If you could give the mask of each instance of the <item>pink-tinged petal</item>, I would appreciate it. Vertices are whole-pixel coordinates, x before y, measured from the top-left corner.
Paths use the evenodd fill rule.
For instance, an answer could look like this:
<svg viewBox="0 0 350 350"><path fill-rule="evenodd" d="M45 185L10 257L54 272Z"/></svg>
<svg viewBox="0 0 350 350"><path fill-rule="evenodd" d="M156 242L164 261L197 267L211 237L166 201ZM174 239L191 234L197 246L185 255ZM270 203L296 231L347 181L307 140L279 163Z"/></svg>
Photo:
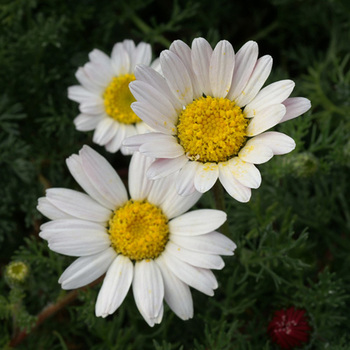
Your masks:
<svg viewBox="0 0 350 350"><path fill-rule="evenodd" d="M45 197L42 197L38 199L38 203L37 210L43 215L51 220L64 219L72 218L74 217L61 210L55 206Z"/></svg>
<svg viewBox="0 0 350 350"><path fill-rule="evenodd" d="M106 317L111 314L113 314L117 310L124 300L128 292L132 282L133 276L133 265L129 258L119 254L109 267L98 295L95 308L95 313L97 317Z"/></svg>
<svg viewBox="0 0 350 350"><path fill-rule="evenodd" d="M163 114L153 106L147 103L141 102L135 102L130 105L135 114L147 124L148 126L156 131L171 135L176 135L176 126L172 121L172 117Z"/></svg>
<svg viewBox="0 0 350 350"><path fill-rule="evenodd" d="M167 81L170 88L172 92L178 99L181 104L186 105L193 101L193 92L192 83L188 72L184 64L178 56L172 52L168 50L164 50L160 56L160 61L163 74Z"/></svg>
<svg viewBox="0 0 350 350"><path fill-rule="evenodd" d="M95 129L97 125L104 117L103 115L95 115L79 114L73 121L75 126L77 130L82 131L90 131Z"/></svg>
<svg viewBox="0 0 350 350"><path fill-rule="evenodd" d="M223 211L211 209L201 209L186 213L173 219L169 223L169 231L173 234L187 236L196 236L208 233L213 231L218 228L225 222L227 218L227 214Z"/></svg>
<svg viewBox="0 0 350 350"><path fill-rule="evenodd" d="M111 126L116 129L116 131L114 137L106 144L105 145L106 150L109 152L114 153L118 151L121 147L126 135L126 129L124 124L119 124L116 120L115 123Z"/></svg>
<svg viewBox="0 0 350 350"><path fill-rule="evenodd" d="M151 188L152 182L148 180L145 174L151 163L153 162L153 158L145 156L138 152L135 152L132 157L130 162L129 169L129 179L128 177L130 197L134 200L144 200L148 195Z"/></svg>
<svg viewBox="0 0 350 350"><path fill-rule="evenodd" d="M97 254L79 258L74 261L63 273L58 281L61 285L62 289L68 290L82 287L94 281L105 273L110 265L117 255L113 248L109 248Z"/></svg>
<svg viewBox="0 0 350 350"><path fill-rule="evenodd" d="M111 57L111 62L112 68L116 76L123 75L129 73L130 67L130 58L128 53L125 49L122 43L119 43L115 44L112 50Z"/></svg>
<svg viewBox="0 0 350 350"><path fill-rule="evenodd" d="M79 108L80 112L87 114L94 115L98 115L105 114L105 108L103 102L101 102L101 99L97 98L89 100L84 100L84 101L80 103Z"/></svg>
<svg viewBox="0 0 350 350"><path fill-rule="evenodd" d="M202 91L198 83L198 80L195 74L193 69L192 64L191 50L189 46L182 41L180 40L176 40L170 45L169 49L172 53L173 52L181 59L185 66L192 82L193 94L193 99L196 99L202 96Z"/></svg>
<svg viewBox="0 0 350 350"><path fill-rule="evenodd" d="M219 173L218 166L216 163L211 163L207 162L209 163L200 163L196 172L194 180L194 185L196 190L202 193L204 193L208 191L213 187L216 182L218 178Z"/></svg>
<svg viewBox="0 0 350 350"><path fill-rule="evenodd" d="M201 253L191 251L181 247L170 241L168 241L165 251L178 259L191 265L197 267L208 269L214 269L219 270L223 268L225 264L222 258L218 255L203 254Z"/></svg>
<svg viewBox="0 0 350 350"><path fill-rule="evenodd" d="M130 91L133 95L137 101L151 106L159 112L163 117L163 119L173 124L177 122L178 114L172 104L163 93L154 88L146 82L140 81L134 81L129 84Z"/></svg>
<svg viewBox="0 0 350 350"><path fill-rule="evenodd" d="M176 158L161 158L157 159L152 163L148 169L147 173L147 177L152 180L156 180L160 178L165 177L179 170L188 162L188 158L184 155L181 156Z"/></svg>
<svg viewBox="0 0 350 350"><path fill-rule="evenodd" d="M90 78L85 71L84 68L80 67L76 72L76 74L75 75L80 84L84 87L89 91L98 95L101 97L105 87L103 87L97 84L93 81Z"/></svg>
<svg viewBox="0 0 350 350"><path fill-rule="evenodd" d="M110 82L113 77L113 76L109 75L107 71L104 70L104 66L103 65L90 62L89 62L84 65L84 70L88 77L96 84L102 87L102 88L106 88Z"/></svg>
<svg viewBox="0 0 350 350"><path fill-rule="evenodd" d="M103 74L109 77L113 77L113 71L111 65L111 61L109 57L103 52L97 49L92 50L89 54L90 61L98 65L104 72Z"/></svg>
<svg viewBox="0 0 350 350"><path fill-rule="evenodd" d="M159 267L161 271L164 284L164 298L167 303L171 309L177 316L183 320L187 320L193 317L193 303L191 293L188 285L183 282L178 278L169 270L161 256L155 260Z"/></svg>
<svg viewBox="0 0 350 350"><path fill-rule="evenodd" d="M213 97L226 97L230 89L231 85L235 62L235 56L233 48L231 44L227 40L223 40L218 43L214 49L210 62L209 71L209 79Z"/></svg>
<svg viewBox="0 0 350 350"><path fill-rule="evenodd" d="M270 131L272 132L267 132L259 135L254 138L254 143L256 144L260 144L270 148L272 151L274 155L280 155L288 153L295 149L295 141L290 137L282 133L276 132Z"/></svg>
<svg viewBox="0 0 350 350"><path fill-rule="evenodd" d="M252 101L258 93L264 84L270 73L272 68L272 56L267 55L258 59L253 71L246 85L243 89L240 94L235 100L238 106L242 107L246 105Z"/></svg>
<svg viewBox="0 0 350 350"><path fill-rule="evenodd" d="M205 234L198 236L193 237L189 236L171 235L170 240L181 247L189 250L205 254L218 255L231 256L236 248L236 244L226 236L218 232L210 232L212 233Z"/></svg>
<svg viewBox="0 0 350 350"><path fill-rule="evenodd" d="M135 75L136 79L144 82L148 84L161 93L171 102L176 111L182 111L183 106L171 91L166 81L162 75L150 67L142 65L138 65L135 69Z"/></svg>
<svg viewBox="0 0 350 350"><path fill-rule="evenodd" d="M184 150L182 146L178 143L175 137L169 137L166 143L163 140L155 141L151 143L146 143L140 146L139 151L147 156L158 158L176 158L181 156L184 154Z"/></svg>
<svg viewBox="0 0 350 350"><path fill-rule="evenodd" d="M203 38L197 38L193 40L191 48L192 48L192 54L191 56L193 69L197 77L200 90L207 96L211 96L212 94L210 83L209 72L210 63L213 51L213 50L209 43Z"/></svg>
<svg viewBox="0 0 350 350"><path fill-rule="evenodd" d="M135 70L135 66L139 64L143 64L148 66L151 63L152 53L150 44L144 43L145 42L140 42L137 46L132 54L132 63L131 68L133 72Z"/></svg>
<svg viewBox="0 0 350 350"><path fill-rule="evenodd" d="M89 196L83 193L68 189L60 188L51 188L46 191L47 194L46 197L51 204L55 206L62 211L76 218L82 219L90 221L99 222L104 223L108 221L111 215L111 211L98 203Z"/></svg>
<svg viewBox="0 0 350 350"><path fill-rule="evenodd" d="M252 41L248 41L247 43L243 45L236 55L235 60L235 65L234 70L231 87L229 92L227 98L231 100L235 100L242 92L247 83L256 64L258 56L258 46L256 42Z"/></svg>
<svg viewBox="0 0 350 350"><path fill-rule="evenodd" d="M66 163L70 172L76 181L82 188L86 193L103 206L109 209L114 210L116 205L110 201L102 194L100 192L93 184L87 175L85 170L83 166L81 157L73 153L66 161Z"/></svg>
<svg viewBox="0 0 350 350"><path fill-rule="evenodd" d="M164 295L164 286L162 276L159 268L154 260L149 259L135 262L133 284L132 282L133 289L133 293L136 305L140 312L145 315L149 320L157 319L161 311Z"/></svg>
<svg viewBox="0 0 350 350"><path fill-rule="evenodd" d="M99 145L103 146L109 142L115 135L116 131L112 126L115 122L112 118L108 117L106 117L101 120L97 125L93 135L93 142Z"/></svg>
<svg viewBox="0 0 350 350"><path fill-rule="evenodd" d="M246 144L240 151L238 155L239 158L244 161L250 163L257 164L261 164L266 162L270 160L273 156L273 152L270 147L255 141L255 138L251 138Z"/></svg>
<svg viewBox="0 0 350 350"><path fill-rule="evenodd" d="M73 85L75 86L70 86L68 89L68 98L71 100L79 103L88 100L95 99L93 100L99 99L102 103L103 101L100 96L87 90L87 89L82 86L78 85Z"/></svg>
<svg viewBox="0 0 350 350"><path fill-rule="evenodd" d="M251 120L246 130L247 136L251 137L260 134L265 131L278 124L286 113L286 107L282 104L275 105L269 106L262 110L253 118Z"/></svg>
<svg viewBox="0 0 350 350"><path fill-rule="evenodd" d="M254 117L259 114L259 112L269 106L279 104L286 100L291 93L295 85L295 83L291 80L282 80L271 84L262 89L254 99L254 100L245 107L244 112L246 118L250 118Z"/></svg>
<svg viewBox="0 0 350 350"><path fill-rule="evenodd" d="M282 103L286 106L286 113L280 122L281 123L295 118L299 116L307 111L311 108L311 104L310 100L307 99L302 97L296 97L292 98L289 98Z"/></svg>
<svg viewBox="0 0 350 350"><path fill-rule="evenodd" d="M178 194L182 196L186 196L191 194L196 191L194 184L194 181L196 173L200 166L199 162L193 161L189 161L183 166L178 175L176 181L176 189Z"/></svg>
<svg viewBox="0 0 350 350"><path fill-rule="evenodd" d="M82 160L82 165L85 172L90 181L102 196L116 207L123 205L128 199L127 191L122 181L114 169L107 160L91 148L85 145L79 153Z"/></svg>
<svg viewBox="0 0 350 350"><path fill-rule="evenodd" d="M226 163L235 178L243 185L250 188L258 188L261 183L261 175L258 169L253 164L245 162L238 157L234 157Z"/></svg>
<svg viewBox="0 0 350 350"><path fill-rule="evenodd" d="M220 163L219 166L219 178L221 183L230 196L240 202L244 203L249 201L251 196L251 189L243 185L235 178L230 169L227 163Z"/></svg>
<svg viewBox="0 0 350 350"><path fill-rule="evenodd" d="M165 251L161 254L164 259L163 261L172 273L185 283L194 288L207 295L211 296L215 295L213 290L216 286L208 272L211 271L206 269L196 267L189 264L175 257L171 254Z"/></svg>

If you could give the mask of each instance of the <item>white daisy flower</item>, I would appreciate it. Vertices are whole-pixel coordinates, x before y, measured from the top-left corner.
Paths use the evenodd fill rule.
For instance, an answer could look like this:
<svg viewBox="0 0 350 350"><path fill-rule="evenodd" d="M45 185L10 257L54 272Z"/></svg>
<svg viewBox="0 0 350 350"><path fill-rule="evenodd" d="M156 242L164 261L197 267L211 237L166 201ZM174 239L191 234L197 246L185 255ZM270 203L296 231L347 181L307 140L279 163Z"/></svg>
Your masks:
<svg viewBox="0 0 350 350"><path fill-rule="evenodd" d="M148 180L144 173L153 160L137 152L132 157L129 170L129 184L130 200L120 178L107 160L86 145L77 155L73 155L67 159L67 165L72 175L87 194L64 188L56 188L48 189L45 197L39 199L38 210L52 221L41 225L40 237L47 240L51 250L65 255L79 257L64 271L59 280L63 289L73 289L87 285L106 273L96 304L96 316L105 317L115 312L123 301L131 285L137 307L147 323L151 326L161 322L163 314L163 298L177 316L184 320L190 319L193 315L193 305L189 286L211 296L218 285L215 277L210 269L222 269L224 265L221 255L232 255L236 246L230 239L215 230L225 222L227 213L217 210L202 209L184 213L201 197L198 192L184 198L178 195L173 186L173 175L157 181Z"/></svg>
<svg viewBox="0 0 350 350"><path fill-rule="evenodd" d="M265 132L277 124L296 117L310 109L310 101L303 97L288 98L294 87L294 82L290 80L279 81L262 88L271 71L272 59L268 54L258 59L258 44L250 40L235 54L232 45L224 40L219 42L213 50L204 38L196 38L190 47L180 40L173 42L169 49L162 52L160 58L162 76L148 67L140 66L135 71L136 80L130 84L130 89L137 101L131 105L137 115L156 132L131 137L123 142L130 150L138 150L145 155L157 158L146 174L153 180L180 171L175 181L178 193L185 196L195 190L204 193L214 185L218 178L228 193L238 201L247 202L251 196L251 188L259 188L261 181L260 171L253 165L266 162L275 155L288 153L296 147L293 139L279 132Z"/></svg>
<svg viewBox="0 0 350 350"><path fill-rule="evenodd" d="M76 71L76 77L81 85L72 86L68 88L68 98L79 103L79 109L81 113L73 120L77 130L82 131L86 131L95 130L93 136L93 142L106 148L110 152L116 152L121 148L123 154L129 154L122 146L122 142L126 137L144 133L150 130L145 123L137 117L130 107L131 103L135 100L128 87L129 83L135 79L134 71L137 64L143 64L148 66L151 62L151 58L152 54L150 45L142 42L135 47L135 43L131 40L126 40L115 44L110 57L101 51L96 49L89 53L89 57L90 61ZM157 59L154 64L158 64Z"/></svg>

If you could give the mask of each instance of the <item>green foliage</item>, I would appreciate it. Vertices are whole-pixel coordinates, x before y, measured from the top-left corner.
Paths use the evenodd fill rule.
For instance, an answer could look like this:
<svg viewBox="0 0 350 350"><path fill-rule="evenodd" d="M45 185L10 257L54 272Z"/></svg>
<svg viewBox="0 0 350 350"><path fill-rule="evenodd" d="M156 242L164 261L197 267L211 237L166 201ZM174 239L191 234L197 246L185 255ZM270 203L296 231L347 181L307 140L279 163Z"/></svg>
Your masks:
<svg viewBox="0 0 350 350"><path fill-rule="evenodd" d="M304 349L344 350L349 348L350 242L350 204L349 200L350 134L350 6L348 0L266 0L251 3L234 1L178 1L143 0L115 1L3 0L0 4L0 239L1 274L9 262L19 260L28 263L30 274L24 285L15 287L7 285L4 278L0 279L0 348L9 349L12 340L25 328L30 334L15 347L19 349L146 349L167 350L199 349L273 350L279 348L271 343L265 331L275 310L294 306L305 310L312 329L310 342ZM204 36L213 44L222 39L230 40L236 50L249 39L258 40L261 55L270 53L274 59L274 67L269 81L291 78L297 83L292 96L304 96L312 100L312 109L303 116L279 125L276 129L289 135L297 142L295 151L258 166L264 180L246 205L225 196L230 236L238 245L234 257L225 257L225 269L214 272L220 284L213 298L192 290L195 310L194 319L185 322L180 320L165 306L163 324L151 328L144 322L135 305L131 291L115 314L104 319L95 317L94 308L100 284L79 291L71 303L58 311L36 328L37 317L46 307L63 301L71 291L61 291L58 278L73 259L52 252L38 236L40 225L46 220L36 211L37 200L50 187L79 188L66 169L65 159L86 144L92 145L91 134L76 131L72 121L78 113L77 104L67 100L67 87L77 83L73 73L86 62L88 53L95 47L109 54L114 43L128 38L152 43L155 57L176 38L189 43L197 36ZM107 158L120 173L125 174L130 159L119 154L108 154L102 147L92 146ZM203 208L215 206L210 194L205 194L197 206Z"/></svg>

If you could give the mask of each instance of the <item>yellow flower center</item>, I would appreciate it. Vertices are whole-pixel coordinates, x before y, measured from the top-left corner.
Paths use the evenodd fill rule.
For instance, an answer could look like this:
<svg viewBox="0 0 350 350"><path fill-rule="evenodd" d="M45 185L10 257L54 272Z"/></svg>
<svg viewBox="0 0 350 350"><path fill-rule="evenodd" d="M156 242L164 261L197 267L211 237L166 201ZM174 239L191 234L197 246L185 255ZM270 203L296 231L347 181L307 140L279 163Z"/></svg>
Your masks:
<svg viewBox="0 0 350 350"><path fill-rule="evenodd" d="M131 74L126 74L121 76L115 77L113 79L105 90L103 95L105 110L108 115L115 120L121 123L127 124L131 124L141 122L141 119L137 117L130 107L131 103L136 101L129 89L129 83L134 80L135 80L135 76Z"/></svg>
<svg viewBox="0 0 350 350"><path fill-rule="evenodd" d="M246 130L248 123L248 119L246 119L242 110L233 101L223 98L214 98L209 96L196 99L181 112L177 126L179 142L184 149L186 154L190 159L202 162L224 162L236 155L242 147L246 140Z"/></svg>
<svg viewBox="0 0 350 350"><path fill-rule="evenodd" d="M158 207L146 201L137 201L129 200L124 206L115 210L112 217L109 222L109 232L112 245L116 252L128 257L133 260L153 259L158 257L163 251L168 240L169 233L168 222L167 218Z"/></svg>

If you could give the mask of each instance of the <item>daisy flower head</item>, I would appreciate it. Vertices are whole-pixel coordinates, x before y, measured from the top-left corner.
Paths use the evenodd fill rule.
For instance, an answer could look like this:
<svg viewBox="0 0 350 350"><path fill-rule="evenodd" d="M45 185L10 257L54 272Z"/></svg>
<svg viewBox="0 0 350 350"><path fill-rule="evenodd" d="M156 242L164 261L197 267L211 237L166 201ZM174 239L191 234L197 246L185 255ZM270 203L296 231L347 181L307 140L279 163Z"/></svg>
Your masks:
<svg viewBox="0 0 350 350"><path fill-rule="evenodd" d="M47 189L46 196L39 199L38 210L51 220L41 226L40 237L48 241L49 249L65 255L79 257L63 273L59 279L63 289L74 289L87 285L106 273L96 303L95 312L97 316L105 317L115 312L122 303L131 285L137 308L150 326L161 322L163 314L163 298L177 316L184 320L190 319L193 315L193 305L190 286L212 297L218 285L215 276L210 269L222 269L224 265L221 255L233 255L236 246L230 239L215 230L223 224L227 215L222 211L205 209L186 212L200 198L200 193L196 192L186 197L179 196L173 186L173 175L154 182L146 178L145 172L153 159L136 152L132 157L129 170L129 186L130 200L121 180L111 165L99 154L85 145L78 155L73 155L67 159L68 168L79 185L85 190L86 194L73 190L61 188Z"/></svg>
<svg viewBox="0 0 350 350"><path fill-rule="evenodd" d="M179 40L173 42L168 50L163 51L160 56L160 65L163 76L148 67L138 66L135 72L136 80L130 84L130 89L137 101L132 104L132 110L156 132L130 137L123 142L125 146L157 159L150 167L147 174L151 179L156 179L178 171L176 186L178 193L185 196L196 190L203 193L209 190L218 179L229 194L238 201L245 202L249 201L251 194L251 188L259 188L261 181L261 175L255 164L265 163L275 155L288 153L294 149L295 143L293 139L282 133L267 130L280 123L298 116L310 108L310 101L303 97L289 98L295 83L290 80L279 81L262 88L271 71L272 59L269 55L258 58L258 44L250 40L235 54L232 45L226 40L220 41L213 49L205 39L197 38L193 40L191 48Z"/></svg>
<svg viewBox="0 0 350 350"><path fill-rule="evenodd" d="M129 83L135 79L134 71L137 64L150 65L152 56L151 47L148 43L141 42L136 47L134 41L130 40L126 40L115 44L110 57L101 51L96 49L89 53L89 61L83 67L77 68L76 77L80 84L68 88L68 98L79 103L79 109L81 113L73 120L77 130L82 131L90 131L94 129L93 140L97 145L105 146L106 150L113 153L121 149L123 154L129 153L122 147L122 143L125 138L137 134L141 134L149 130L146 124L140 120L130 108L131 103L135 100L128 87Z"/></svg>

